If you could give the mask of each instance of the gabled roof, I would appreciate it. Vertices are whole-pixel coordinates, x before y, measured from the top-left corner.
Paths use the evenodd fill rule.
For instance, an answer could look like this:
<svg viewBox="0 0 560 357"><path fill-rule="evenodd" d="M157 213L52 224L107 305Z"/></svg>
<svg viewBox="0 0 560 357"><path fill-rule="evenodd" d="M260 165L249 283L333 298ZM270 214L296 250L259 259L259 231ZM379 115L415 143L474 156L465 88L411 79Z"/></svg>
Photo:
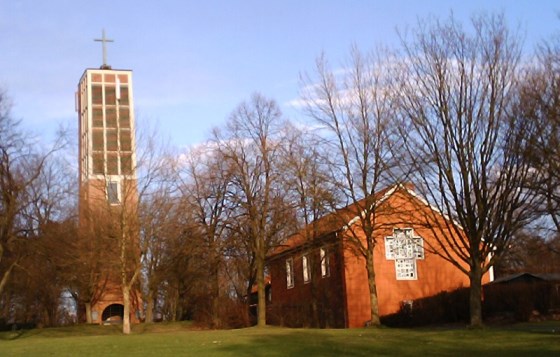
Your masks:
<svg viewBox="0 0 560 357"><path fill-rule="evenodd" d="M498 278L491 282L491 284L509 283L516 282L542 281L560 282L560 274L538 274L527 272L523 272L514 274Z"/></svg>
<svg viewBox="0 0 560 357"><path fill-rule="evenodd" d="M347 229L355 223L359 221L359 216L364 210L364 205L367 199L362 199L359 201L339 209L316 220L291 236L282 244L274 248L268 257L269 259L276 256L307 244L311 244L316 241L324 239L330 235ZM396 184L392 186L386 187L375 194L373 200L374 204L379 204L383 202L399 189L410 194L413 198L418 199L418 196L414 193L409 185Z"/></svg>

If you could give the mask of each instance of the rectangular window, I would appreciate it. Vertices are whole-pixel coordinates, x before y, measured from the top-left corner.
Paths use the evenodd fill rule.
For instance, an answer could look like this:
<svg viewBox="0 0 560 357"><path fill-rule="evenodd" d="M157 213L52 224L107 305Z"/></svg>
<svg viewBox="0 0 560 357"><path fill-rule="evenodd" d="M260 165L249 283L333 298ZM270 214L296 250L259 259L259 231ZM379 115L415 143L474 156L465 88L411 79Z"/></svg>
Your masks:
<svg viewBox="0 0 560 357"><path fill-rule="evenodd" d="M94 151L103 151L104 149L104 145L103 130L101 129L94 129L92 132L92 147Z"/></svg>
<svg viewBox="0 0 560 357"><path fill-rule="evenodd" d="M320 251L321 269L321 273L322 277L328 277L330 274L330 265L329 256L327 251L325 248L321 248Z"/></svg>
<svg viewBox="0 0 560 357"><path fill-rule="evenodd" d="M92 121L92 126L95 128L103 128L103 112L101 108L93 108L92 110L93 114Z"/></svg>
<svg viewBox="0 0 560 357"><path fill-rule="evenodd" d="M130 129L130 119L129 108L127 107L123 107L119 108L119 124L120 128Z"/></svg>
<svg viewBox="0 0 560 357"><path fill-rule="evenodd" d="M303 278L304 283L308 283L311 279L311 274L310 263L308 258L305 254L302 258Z"/></svg>
<svg viewBox="0 0 560 357"><path fill-rule="evenodd" d="M416 259L424 259L424 255L423 240L421 237L415 237L413 238L414 246L414 255Z"/></svg>
<svg viewBox="0 0 560 357"><path fill-rule="evenodd" d="M92 154L93 166L93 174L104 174L104 158L103 153L94 153Z"/></svg>
<svg viewBox="0 0 560 357"><path fill-rule="evenodd" d="M97 104L101 105L102 103L102 87L99 85L92 85L92 104Z"/></svg>
<svg viewBox="0 0 560 357"><path fill-rule="evenodd" d="M416 259L395 259L396 279L398 280L417 280L416 263Z"/></svg>
<svg viewBox="0 0 560 357"><path fill-rule="evenodd" d="M112 108L107 108L106 111L106 126L109 128L116 128L117 126L117 119L116 110L113 106Z"/></svg>
<svg viewBox="0 0 560 357"><path fill-rule="evenodd" d="M107 174L112 175L118 175L119 173L118 157L116 153L108 153L107 156Z"/></svg>
<svg viewBox="0 0 560 357"><path fill-rule="evenodd" d="M114 181L109 181L107 187L107 198L110 204L118 204L120 201L119 183Z"/></svg>
<svg viewBox="0 0 560 357"><path fill-rule="evenodd" d="M119 100L120 105L129 105L129 95L128 86L121 86L120 89L120 102Z"/></svg>
<svg viewBox="0 0 560 357"><path fill-rule="evenodd" d="M106 136L107 144L106 142L107 147L107 151L117 151L118 149L118 141L117 130L115 129L107 129L106 132Z"/></svg>
<svg viewBox="0 0 560 357"><path fill-rule="evenodd" d="M293 264L293 260L294 259L290 258L286 260L286 272L287 288L293 288L294 286L294 279Z"/></svg>
<svg viewBox="0 0 560 357"><path fill-rule="evenodd" d="M116 103L116 94L115 87L113 86L106 86L105 89L105 104L108 105L115 105Z"/></svg>
<svg viewBox="0 0 560 357"><path fill-rule="evenodd" d="M129 130L121 130L120 133L120 145L121 145L120 149L123 151L131 151L132 147L131 138L131 131Z"/></svg>
<svg viewBox="0 0 560 357"><path fill-rule="evenodd" d="M389 260L393 260L395 259L395 255L394 253L395 247L394 245L395 241L394 237L385 237L385 251L386 259Z"/></svg>
<svg viewBox="0 0 560 357"><path fill-rule="evenodd" d="M132 173L132 154L128 153L124 153L126 154L121 154L121 174L124 175L131 175Z"/></svg>

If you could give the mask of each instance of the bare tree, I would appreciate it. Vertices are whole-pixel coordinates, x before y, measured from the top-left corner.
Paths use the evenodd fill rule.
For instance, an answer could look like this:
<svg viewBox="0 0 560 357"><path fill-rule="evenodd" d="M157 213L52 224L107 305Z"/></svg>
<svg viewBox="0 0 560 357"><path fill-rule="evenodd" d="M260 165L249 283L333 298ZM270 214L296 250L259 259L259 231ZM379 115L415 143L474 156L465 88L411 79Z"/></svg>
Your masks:
<svg viewBox="0 0 560 357"><path fill-rule="evenodd" d="M521 120L536 124L536 130L530 139L530 145L524 153L524 158L535 171L535 179L530 188L539 196L541 204L538 210L549 219L541 220L551 224L545 224L546 230L541 230L540 234L549 235L556 235L560 229L560 75L560 37L556 37L551 40L542 44L537 50L537 54L535 59L524 73L522 82L520 98L516 110L519 114Z"/></svg>
<svg viewBox="0 0 560 357"><path fill-rule="evenodd" d="M330 212L337 204L338 200L336 186L330 178L330 167L326 158L329 152L323 152L324 147L322 138L312 131L306 129L302 130L295 127L287 127L287 134L282 147L282 163L283 179L289 199L296 211L298 227L303 232L305 244L313 245L320 237L319 233L320 228L317 224L318 219ZM319 307L319 280L312 276L312 272L318 271L321 263L313 254L304 253L309 274L311 295L312 326L320 326Z"/></svg>
<svg viewBox="0 0 560 357"><path fill-rule="evenodd" d="M420 183L421 195L448 219L442 221L435 217L427 217L427 221L440 223L432 226L438 245L429 247L469 276L470 283L470 324L474 327L482 326L481 301L481 279L506 248L514 234L522 228L531 213L530 194L523 186L529 177L529 167L519 158L532 124L518 122L512 109L516 98L517 76L520 48L516 39L507 28L502 15L482 15L472 18L472 33L466 30L452 17L446 22L421 22L410 43L403 39L404 52L407 56L403 64L404 77L399 93L403 142L408 151L416 182Z"/></svg>
<svg viewBox="0 0 560 357"><path fill-rule="evenodd" d="M530 273L553 274L560 271L560 234L544 240L542 236L534 234L534 230L524 230L515 235L511 241L508 249L504 251L503 255L496 265L495 270L497 276L505 276L510 274L530 272Z"/></svg>
<svg viewBox="0 0 560 357"><path fill-rule="evenodd" d="M52 149L42 152L40 147L29 133L25 133L18 124L10 115L10 104L6 95L0 91L0 295L4 289L13 271L17 266L25 253L25 249L20 249L20 242L27 237L33 235L38 226L38 221L33 216L33 205L41 198L36 194L42 192L37 185L46 161L53 152L59 149L61 143L57 140Z"/></svg>
<svg viewBox="0 0 560 357"><path fill-rule="evenodd" d="M192 210L193 223L196 227L201 241L201 258L206 266L204 284L208 294L206 300L210 302L207 308L211 326L216 327L222 327L221 317L219 313L220 297L227 292L227 287L222 291L220 282L224 267L225 243L225 231L230 223L230 217L233 212L230 206L232 202L227 199L228 188L231 183L231 174L226 160L215 150L210 146L201 146L188 153L184 176L184 180L180 187L183 198L189 201L188 205Z"/></svg>
<svg viewBox="0 0 560 357"><path fill-rule="evenodd" d="M371 326L380 326L375 275L374 249L377 243L376 236L379 215L383 214L377 204L380 197L377 193L390 182L395 182L391 177L395 162L392 147L391 121L394 114L390 81L391 77L386 73L390 70L389 61L383 56L365 56L356 49L352 49L352 62L340 74L330 70L323 55L317 60L316 71L316 79L309 76L304 77L302 94L308 115L324 127L330 158L330 162L334 175L333 179L349 205L350 215L358 218L359 224L348 226L348 241L358 255L364 258L368 279L371 310ZM348 223L347 210L340 216L341 226Z"/></svg>
<svg viewBox="0 0 560 357"><path fill-rule="evenodd" d="M169 174L174 164L170 154L168 148L158 136L157 130L146 125L136 132L137 143L141 143L138 147L136 158L136 165L133 169L134 177L124 179L122 187L122 201L114 215L117 221L114 227L119 249L119 273L124 305L123 334L130 334L130 320L131 294L141 290L134 288L140 285L141 274L143 266L143 260L147 259L148 245L151 239L143 239L140 235L142 231L147 232L151 229L145 225L150 223L149 217L157 216L160 204L151 205L146 202L165 202L165 198L171 198L170 193Z"/></svg>
<svg viewBox="0 0 560 357"><path fill-rule="evenodd" d="M124 152L123 145L129 153L134 144L129 134L120 144L115 143L116 157L121 157L120 166L117 161L107 161L104 180L95 183L99 192L89 197L89 204L94 220L89 220L88 225L98 229L107 240L111 241L114 248L105 252L103 257L109 265L107 284L119 286L122 294L123 304L123 334L129 334L131 330L131 310L134 305L137 312L141 312L140 299L143 260L149 257L148 245L153 242L150 237L140 235L153 233L148 226L152 222L149 217L154 217L160 208L157 204L150 204L159 200L154 199L166 191L161 187L167 187L169 157L166 153L166 148L157 138L157 132L148 125L141 126L134 137L139 144L133 159ZM113 181L110 171L115 175L119 174L117 182Z"/></svg>
<svg viewBox="0 0 560 357"><path fill-rule="evenodd" d="M144 302L146 303L145 322L154 322L154 310L157 304L158 293L161 288L161 284L166 280L164 268L170 244L175 247L174 242L182 233L181 220L182 213L178 198L174 193L176 184L174 179L175 175L171 170L176 166L170 164L166 175L170 180L160 181L157 187L152 188L151 193L142 200L140 210L140 225L141 245L145 250L143 257L144 274L146 279L144 289Z"/></svg>
<svg viewBox="0 0 560 357"><path fill-rule="evenodd" d="M232 175L228 198L236 207L236 220L245 222L245 227L237 226L243 229L243 236L255 258L255 273L258 295L258 326L266 326L265 289L265 258L270 248L276 244L284 227L283 222L286 210L281 189L279 172L277 166L282 133L282 116L277 104L259 94L254 94L249 102L243 102L234 111L229 118L225 132L215 131L215 140L219 151ZM251 292L252 286L247 286L247 295Z"/></svg>

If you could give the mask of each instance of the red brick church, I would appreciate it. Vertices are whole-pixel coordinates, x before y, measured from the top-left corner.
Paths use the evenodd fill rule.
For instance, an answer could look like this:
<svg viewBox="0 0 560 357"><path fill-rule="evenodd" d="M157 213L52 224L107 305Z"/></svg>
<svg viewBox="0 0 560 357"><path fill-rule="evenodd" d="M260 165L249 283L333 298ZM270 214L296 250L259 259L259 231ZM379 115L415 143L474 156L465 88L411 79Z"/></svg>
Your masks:
<svg viewBox="0 0 560 357"><path fill-rule="evenodd" d="M370 303L365 258L354 252L348 238L348 225L358 224L351 205L341 210L323 217L291 237L281 246L274 250L267 260L271 281L271 292L269 308L270 323L290 326L362 327L370 320ZM376 200L378 206L377 211L391 212L378 217L374 260L380 316L397 312L403 304L410 304L413 300L470 285L468 277L450 263L431 251L429 247L436 246L434 233L438 222L430 225L430 220L439 220L441 224L446 218L431 207L415 193L412 188L397 184L380 192ZM483 284L491 279L488 273L483 279ZM309 230L313 230L313 239L309 238Z"/></svg>

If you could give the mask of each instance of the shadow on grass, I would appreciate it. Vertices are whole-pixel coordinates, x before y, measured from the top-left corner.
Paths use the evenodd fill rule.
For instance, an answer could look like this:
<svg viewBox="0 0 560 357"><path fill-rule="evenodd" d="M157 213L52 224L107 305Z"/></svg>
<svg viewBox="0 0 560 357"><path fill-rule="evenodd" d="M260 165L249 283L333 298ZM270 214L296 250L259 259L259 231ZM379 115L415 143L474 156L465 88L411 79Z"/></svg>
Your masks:
<svg viewBox="0 0 560 357"><path fill-rule="evenodd" d="M110 325L106 326L94 325L73 325L75 326L70 326L50 328L44 328L24 329L0 332L0 340L14 340L33 337L58 338L77 336L96 336L117 335L122 333L122 326L118 325Z"/></svg>
<svg viewBox="0 0 560 357"><path fill-rule="evenodd" d="M372 343L375 337L369 334L361 334L357 333L351 336L344 337L339 335L343 331L339 330L332 334L327 331L301 330L291 330L287 332L284 329L283 333L275 333L268 329L263 329L262 334L256 334L251 338L245 339L240 343L232 343L220 347L215 350L226 354L237 356L333 356L360 356L371 355L372 351ZM375 354L395 354L396 351L380 341L375 348Z"/></svg>
<svg viewBox="0 0 560 357"><path fill-rule="evenodd" d="M243 342L231 343L219 347L215 350L225 355L240 356L360 356L383 355L414 356L423 355L446 355L450 356L463 355L490 356L502 355L539 356L560 356L560 342L554 332L548 332L546 338L522 331L497 331L492 329L475 331L465 330L432 331L392 329L322 330L282 330L277 331L264 329L261 334L257 332L250 338L239 339Z"/></svg>

